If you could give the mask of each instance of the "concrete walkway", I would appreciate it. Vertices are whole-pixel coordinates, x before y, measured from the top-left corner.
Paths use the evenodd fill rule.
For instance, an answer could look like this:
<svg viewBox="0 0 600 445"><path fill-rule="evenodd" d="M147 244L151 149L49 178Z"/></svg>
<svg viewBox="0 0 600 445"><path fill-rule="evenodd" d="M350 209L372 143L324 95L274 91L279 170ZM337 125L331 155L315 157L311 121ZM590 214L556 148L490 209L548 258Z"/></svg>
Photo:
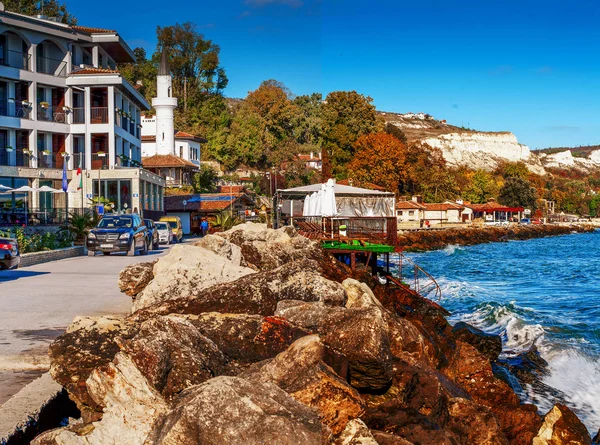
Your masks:
<svg viewBox="0 0 600 445"><path fill-rule="evenodd" d="M166 246L157 251L152 251L146 256L129 257L120 255L69 258L10 271L0 271L0 405L28 383L37 378L49 368L47 349L52 340L61 334L77 315L125 314L130 311L131 299L119 291L117 283L119 272L129 264L154 260L169 250Z"/></svg>

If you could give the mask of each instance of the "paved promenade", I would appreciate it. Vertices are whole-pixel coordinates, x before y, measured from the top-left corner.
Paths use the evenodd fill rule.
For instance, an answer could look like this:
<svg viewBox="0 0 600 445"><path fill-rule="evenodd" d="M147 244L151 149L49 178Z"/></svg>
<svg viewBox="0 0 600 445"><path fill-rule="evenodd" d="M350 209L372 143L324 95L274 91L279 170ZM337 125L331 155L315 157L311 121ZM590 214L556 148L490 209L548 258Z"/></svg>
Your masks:
<svg viewBox="0 0 600 445"><path fill-rule="evenodd" d="M130 311L131 299L119 291L117 284L118 274L126 266L133 263L153 260L169 250L165 246L157 251L152 251L146 256L129 257L121 255L70 258L10 271L0 271L0 405L21 388L50 368L46 349L52 340L61 334L77 315L125 314Z"/></svg>

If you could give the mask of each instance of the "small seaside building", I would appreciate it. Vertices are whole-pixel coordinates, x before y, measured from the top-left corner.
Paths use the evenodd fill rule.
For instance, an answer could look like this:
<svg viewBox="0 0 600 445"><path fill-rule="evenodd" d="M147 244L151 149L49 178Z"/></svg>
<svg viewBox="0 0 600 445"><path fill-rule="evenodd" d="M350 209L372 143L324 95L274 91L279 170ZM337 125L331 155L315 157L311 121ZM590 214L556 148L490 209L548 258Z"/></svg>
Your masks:
<svg viewBox="0 0 600 445"><path fill-rule="evenodd" d="M396 205L396 213L399 224L413 224L420 225L421 221L423 221L426 208L424 204L411 200L409 201L398 201Z"/></svg>
<svg viewBox="0 0 600 445"><path fill-rule="evenodd" d="M196 234L200 233L200 221L205 217L211 220L219 213L224 212L231 212L235 216L245 220L247 213L254 211L255 205L254 201L251 196L244 193L210 193L208 194L191 194L168 196L164 197L165 207L165 211L168 216L177 216L181 218L183 230L184 234Z"/></svg>
<svg viewBox="0 0 600 445"><path fill-rule="evenodd" d="M442 203L424 203L425 208L423 217L425 221L429 221L430 225L451 223L454 224L463 222L462 213L465 207L459 204L451 202L446 202Z"/></svg>
<svg viewBox="0 0 600 445"><path fill-rule="evenodd" d="M521 219L525 209L522 207L508 207L493 201L483 204L472 204L466 205L473 211L473 219L477 219L479 218L486 222L510 221L512 219L520 220Z"/></svg>

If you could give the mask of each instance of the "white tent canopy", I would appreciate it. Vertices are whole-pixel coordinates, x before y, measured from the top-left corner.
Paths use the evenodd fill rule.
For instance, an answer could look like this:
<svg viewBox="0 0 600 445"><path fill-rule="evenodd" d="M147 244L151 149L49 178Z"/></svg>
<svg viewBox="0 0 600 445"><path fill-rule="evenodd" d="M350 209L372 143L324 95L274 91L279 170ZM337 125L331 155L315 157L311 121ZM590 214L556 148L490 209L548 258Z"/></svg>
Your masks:
<svg viewBox="0 0 600 445"><path fill-rule="evenodd" d="M329 180L327 184L316 184L294 188L277 190L278 200L304 200L303 211L303 216L328 216L351 217L395 217L395 197L393 193L336 184L333 180ZM325 209L323 206L325 201Z"/></svg>

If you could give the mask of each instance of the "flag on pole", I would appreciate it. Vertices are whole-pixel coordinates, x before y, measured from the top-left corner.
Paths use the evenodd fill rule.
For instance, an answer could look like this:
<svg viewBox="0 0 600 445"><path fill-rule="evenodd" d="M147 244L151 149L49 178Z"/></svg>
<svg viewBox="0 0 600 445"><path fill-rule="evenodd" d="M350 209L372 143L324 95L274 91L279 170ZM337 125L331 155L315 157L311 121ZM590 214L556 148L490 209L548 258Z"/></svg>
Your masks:
<svg viewBox="0 0 600 445"><path fill-rule="evenodd" d="M82 176L81 161L80 159L80 164L76 172L76 174L73 178L69 184L68 189L70 192L74 192L78 191L82 189Z"/></svg>
<svg viewBox="0 0 600 445"><path fill-rule="evenodd" d="M69 187L67 176L67 161L66 156L63 160L63 168L62 185L62 189L65 194L68 190L68 185Z"/></svg>

